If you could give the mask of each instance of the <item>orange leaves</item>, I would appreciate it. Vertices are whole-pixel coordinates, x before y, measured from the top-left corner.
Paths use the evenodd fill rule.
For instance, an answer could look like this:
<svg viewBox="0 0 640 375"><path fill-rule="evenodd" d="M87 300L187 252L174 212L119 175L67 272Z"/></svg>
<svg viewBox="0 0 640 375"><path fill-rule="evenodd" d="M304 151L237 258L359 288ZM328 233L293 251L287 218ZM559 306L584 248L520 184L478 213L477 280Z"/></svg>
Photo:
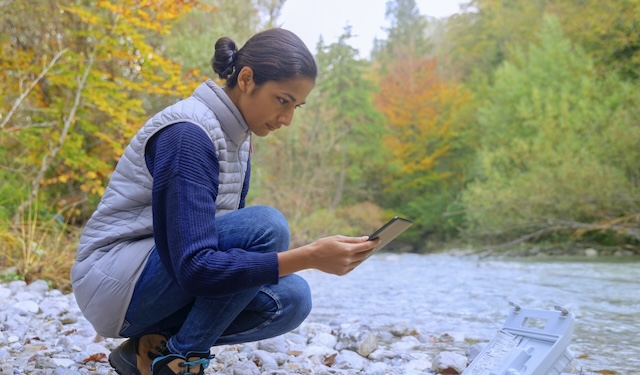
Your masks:
<svg viewBox="0 0 640 375"><path fill-rule="evenodd" d="M469 94L456 84L442 81L437 74L437 63L434 59L420 58L409 58L393 62L388 68L388 73L382 80L380 93L377 98L377 106L387 119L388 135L384 138L385 145L392 157L391 161L397 165L397 171L410 186L420 181L407 181L407 175L414 175L416 179L426 179L438 180L448 178L451 174L439 167L440 161L450 153L456 134L456 113L470 98Z"/></svg>
<svg viewBox="0 0 640 375"><path fill-rule="evenodd" d="M123 18L125 22L129 23L133 26L147 29L163 33L167 32L171 25L171 21L174 21L188 13L195 8L210 11L216 10L215 8L202 5L200 0L182 0L174 1L152 0L126 0L120 1L102 0L97 2L97 6L106 10L117 17Z"/></svg>
<svg viewBox="0 0 640 375"><path fill-rule="evenodd" d="M164 56L159 48L161 37L179 17L196 8L210 10L195 0L161 1L139 0L98 1L92 2L65 1L48 4L33 2L29 7L11 7L11 16L16 22L0 24L0 32L4 35L21 35L25 37L8 37L0 40L0 134L11 133L11 137L2 137L3 161L10 171L18 171L9 177L17 185L24 185L42 194L42 200L50 205L53 212L59 211L57 204L78 196L96 196L102 194L107 179L124 147L135 132L146 120L148 107L191 93L196 77L183 78L180 65ZM17 202L25 200L19 193L9 197Z"/></svg>

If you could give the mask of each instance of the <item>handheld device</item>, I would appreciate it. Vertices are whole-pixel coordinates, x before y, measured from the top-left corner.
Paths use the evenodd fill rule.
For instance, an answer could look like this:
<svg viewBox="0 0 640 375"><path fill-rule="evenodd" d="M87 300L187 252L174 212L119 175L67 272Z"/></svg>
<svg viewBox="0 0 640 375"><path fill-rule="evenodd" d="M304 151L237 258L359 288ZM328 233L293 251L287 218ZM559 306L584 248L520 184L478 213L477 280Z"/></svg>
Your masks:
<svg viewBox="0 0 640 375"><path fill-rule="evenodd" d="M396 216L393 218L369 236L369 240L373 240L380 237L380 243L374 248L374 252L381 249L392 241L411 226L414 223L408 219Z"/></svg>

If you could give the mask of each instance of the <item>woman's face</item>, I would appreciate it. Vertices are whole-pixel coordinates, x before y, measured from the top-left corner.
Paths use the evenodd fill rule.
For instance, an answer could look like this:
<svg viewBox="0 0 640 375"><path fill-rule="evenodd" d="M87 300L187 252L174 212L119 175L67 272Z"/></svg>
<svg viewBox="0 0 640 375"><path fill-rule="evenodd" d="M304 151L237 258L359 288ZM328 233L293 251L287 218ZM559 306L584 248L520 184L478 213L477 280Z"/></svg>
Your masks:
<svg viewBox="0 0 640 375"><path fill-rule="evenodd" d="M239 84L243 91L236 103L251 131L258 136L265 136L278 129L283 125L288 126L292 121L295 109L304 104L308 95L314 87L314 81L305 77L299 77L284 81L269 81L257 87L252 79Z"/></svg>

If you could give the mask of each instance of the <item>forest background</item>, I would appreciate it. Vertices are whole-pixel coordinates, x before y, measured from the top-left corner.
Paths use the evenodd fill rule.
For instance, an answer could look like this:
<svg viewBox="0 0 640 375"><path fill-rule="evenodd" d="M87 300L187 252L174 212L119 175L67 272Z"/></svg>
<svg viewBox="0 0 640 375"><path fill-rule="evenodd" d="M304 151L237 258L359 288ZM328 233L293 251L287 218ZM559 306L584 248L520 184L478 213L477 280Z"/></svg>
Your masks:
<svg viewBox="0 0 640 375"><path fill-rule="evenodd" d="M329 234L365 235L394 215L409 217L416 223L399 241L405 251L431 252L453 247L523 252L532 247L563 250L587 248L638 255L640 248L640 0L470 0L459 13L442 20L420 15L414 0L392 0L387 3L387 38L375 41L370 57L362 59L349 42L352 35L348 26L337 42L319 42L314 53L320 69L317 85L290 127L266 138L256 139L249 204L267 204L279 208L290 220L293 247ZM216 39L230 35L240 46L255 32L279 25L278 16L286 0L71 1L67 0L0 0L0 267L3 279L46 279L55 287L66 289L80 229L92 213L125 146L150 115L187 95L205 79L216 78L208 65Z"/></svg>

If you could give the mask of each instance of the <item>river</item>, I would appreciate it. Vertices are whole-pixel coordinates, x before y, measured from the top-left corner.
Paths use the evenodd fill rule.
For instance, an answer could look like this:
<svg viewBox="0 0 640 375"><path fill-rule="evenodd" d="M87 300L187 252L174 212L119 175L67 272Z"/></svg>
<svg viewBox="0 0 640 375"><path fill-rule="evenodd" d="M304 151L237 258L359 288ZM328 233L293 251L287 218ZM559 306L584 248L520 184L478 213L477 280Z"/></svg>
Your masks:
<svg viewBox="0 0 640 375"><path fill-rule="evenodd" d="M438 335L446 334L459 339L449 344L451 350L462 350L470 345L465 340L490 341L501 327L510 311L509 301L513 301L525 308L553 310L557 304L576 314L576 324L570 348L575 355L574 366L579 373L640 374L640 262L627 258L604 259L600 258L570 259L553 258L493 259L467 256L400 254L381 253L373 256L350 274L340 277L316 271L306 271L302 273L313 289L314 307L309 320L362 323L378 330L400 324L408 324L423 333Z"/></svg>

